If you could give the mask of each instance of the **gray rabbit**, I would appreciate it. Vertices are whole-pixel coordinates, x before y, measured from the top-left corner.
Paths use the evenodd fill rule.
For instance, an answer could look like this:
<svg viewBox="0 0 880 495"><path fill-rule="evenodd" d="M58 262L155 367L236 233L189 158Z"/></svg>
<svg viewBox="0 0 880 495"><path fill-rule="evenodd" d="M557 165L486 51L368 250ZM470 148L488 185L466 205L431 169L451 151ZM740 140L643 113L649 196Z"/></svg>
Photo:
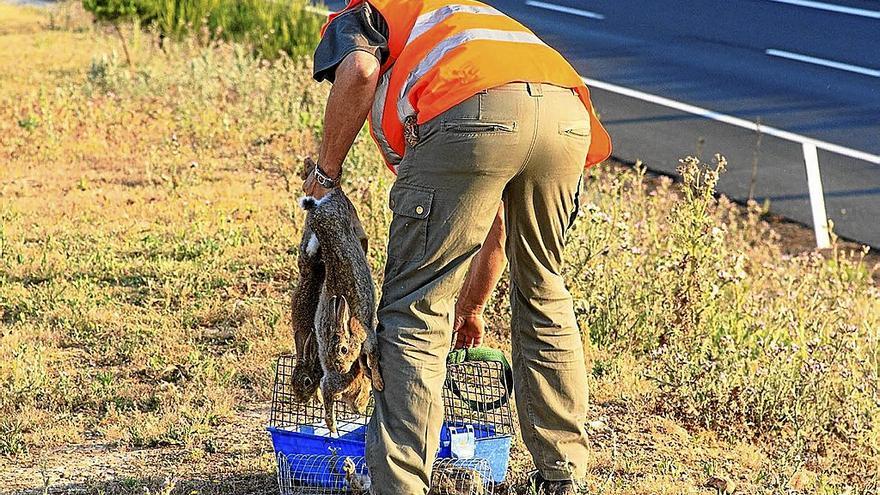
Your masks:
<svg viewBox="0 0 880 495"><path fill-rule="evenodd" d="M293 292L291 304L291 315L296 355L296 360L293 372L292 392L295 400L299 402L307 402L311 400L320 384L323 372L318 355L317 339L314 326L319 299L325 276L325 266L320 256L317 238L306 223L299 248L298 259L299 282Z"/></svg>
<svg viewBox="0 0 880 495"><path fill-rule="evenodd" d="M382 390L384 385L380 374L376 338L375 294L373 282L366 256L366 237L354 206L340 188L335 188L319 200L307 197L300 203L307 212L306 225L315 234L317 250L325 267L324 285L320 293L315 319L315 333L319 358L323 372L321 387L327 425L331 432L336 433L334 401L341 400L359 412L365 413L370 391L370 381L376 390Z"/></svg>

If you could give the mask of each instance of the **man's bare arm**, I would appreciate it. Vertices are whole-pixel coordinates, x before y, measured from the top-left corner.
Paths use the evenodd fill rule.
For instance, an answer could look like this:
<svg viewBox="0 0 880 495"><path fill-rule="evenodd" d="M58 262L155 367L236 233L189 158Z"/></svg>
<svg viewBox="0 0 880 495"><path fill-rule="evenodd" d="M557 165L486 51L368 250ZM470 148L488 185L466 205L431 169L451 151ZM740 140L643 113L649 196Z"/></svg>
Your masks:
<svg viewBox="0 0 880 495"><path fill-rule="evenodd" d="M319 165L326 174L335 178L342 172L342 165L351 146L363 125L372 105L380 71L379 61L374 55L358 50L347 55L336 69L334 82L327 103L324 116L324 133L319 152ZM315 182L311 174L302 187L306 193L318 197L323 196L327 191Z"/></svg>
<svg viewBox="0 0 880 495"><path fill-rule="evenodd" d="M503 272L507 262L505 255L506 230L504 222L502 205L484 243L472 261L464 284L460 292L455 307L455 316L454 329L456 333L455 348L479 346L482 342L484 323L482 315L485 305L495 288Z"/></svg>

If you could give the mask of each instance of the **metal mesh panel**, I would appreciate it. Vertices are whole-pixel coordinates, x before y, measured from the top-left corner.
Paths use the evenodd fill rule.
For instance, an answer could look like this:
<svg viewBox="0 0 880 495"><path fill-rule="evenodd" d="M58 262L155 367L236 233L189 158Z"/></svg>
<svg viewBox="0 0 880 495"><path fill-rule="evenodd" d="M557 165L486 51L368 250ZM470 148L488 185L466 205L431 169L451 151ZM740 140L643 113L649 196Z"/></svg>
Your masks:
<svg viewBox="0 0 880 495"><path fill-rule="evenodd" d="M443 395L446 422L450 424L475 424L487 427L481 434L477 431L478 436L513 434L514 428L509 395L512 386L500 362L469 361L459 364L449 365Z"/></svg>
<svg viewBox="0 0 880 495"><path fill-rule="evenodd" d="M364 494L369 490L370 482L366 465L363 457L312 455L289 455L277 454L279 487L281 495L324 495L349 494Z"/></svg>
<svg viewBox="0 0 880 495"><path fill-rule="evenodd" d="M491 476L491 467L485 459L437 459L434 464L429 495L479 495L492 494L496 488Z"/></svg>
<svg viewBox="0 0 880 495"><path fill-rule="evenodd" d="M446 421L453 424L478 424L491 427L495 434L513 434L514 426L508 393L511 385L501 363L480 361L449 365L443 392L443 397ZM270 426L282 428L294 428L305 425L318 426L324 423L324 407L316 397L307 403L295 402L291 389L295 357L287 355L278 358L271 413ZM366 425L373 409L373 402L371 397L366 415L361 415L342 402L337 401L337 421L340 431L350 431Z"/></svg>
<svg viewBox="0 0 880 495"><path fill-rule="evenodd" d="M358 457L311 455L287 455L279 454L277 458L280 495L314 495L367 494L370 487L370 480L364 458ZM484 459L438 459L434 464L429 495L483 495L493 493L495 488L489 464Z"/></svg>
<svg viewBox="0 0 880 495"><path fill-rule="evenodd" d="M306 403L301 403L296 401L291 389L293 376L293 371L296 360L295 356L285 355L278 358L270 419L270 426L280 428L295 430L302 426L321 429L325 426L323 404L316 397ZM336 419L337 427L340 432L349 432L366 425L373 410L373 401L371 396L366 415L361 415L343 402L336 400Z"/></svg>

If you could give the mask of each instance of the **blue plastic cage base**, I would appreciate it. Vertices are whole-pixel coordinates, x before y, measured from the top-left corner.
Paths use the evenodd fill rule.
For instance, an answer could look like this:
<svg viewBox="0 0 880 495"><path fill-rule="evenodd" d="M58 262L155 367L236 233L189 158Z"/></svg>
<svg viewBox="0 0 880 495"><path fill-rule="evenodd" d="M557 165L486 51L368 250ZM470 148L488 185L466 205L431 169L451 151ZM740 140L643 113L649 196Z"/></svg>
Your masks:
<svg viewBox="0 0 880 495"><path fill-rule="evenodd" d="M293 456L297 455L318 456L346 456L361 457L365 455L365 445L366 425L341 433L337 438L323 433L322 428L309 425L302 425L298 427L279 428L271 427L267 429L271 435L276 455ZM473 458L485 459L489 466L489 474L494 482L503 482L506 476L512 439L511 435L494 435L493 429L480 425L473 425L475 434ZM437 454L439 459L450 459L456 457L452 451L449 429L450 424L446 422L441 430L440 447ZM453 425L461 427L461 422Z"/></svg>

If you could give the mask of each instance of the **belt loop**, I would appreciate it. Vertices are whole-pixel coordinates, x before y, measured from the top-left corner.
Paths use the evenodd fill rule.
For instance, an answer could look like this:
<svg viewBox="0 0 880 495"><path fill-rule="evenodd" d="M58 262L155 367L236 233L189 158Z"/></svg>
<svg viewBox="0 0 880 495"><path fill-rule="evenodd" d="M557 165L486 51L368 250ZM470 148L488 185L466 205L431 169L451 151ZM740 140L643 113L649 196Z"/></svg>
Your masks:
<svg viewBox="0 0 880 495"><path fill-rule="evenodd" d="M543 97L542 87L541 89L541 83L530 82L526 82L528 92L529 92L530 96L535 97Z"/></svg>

